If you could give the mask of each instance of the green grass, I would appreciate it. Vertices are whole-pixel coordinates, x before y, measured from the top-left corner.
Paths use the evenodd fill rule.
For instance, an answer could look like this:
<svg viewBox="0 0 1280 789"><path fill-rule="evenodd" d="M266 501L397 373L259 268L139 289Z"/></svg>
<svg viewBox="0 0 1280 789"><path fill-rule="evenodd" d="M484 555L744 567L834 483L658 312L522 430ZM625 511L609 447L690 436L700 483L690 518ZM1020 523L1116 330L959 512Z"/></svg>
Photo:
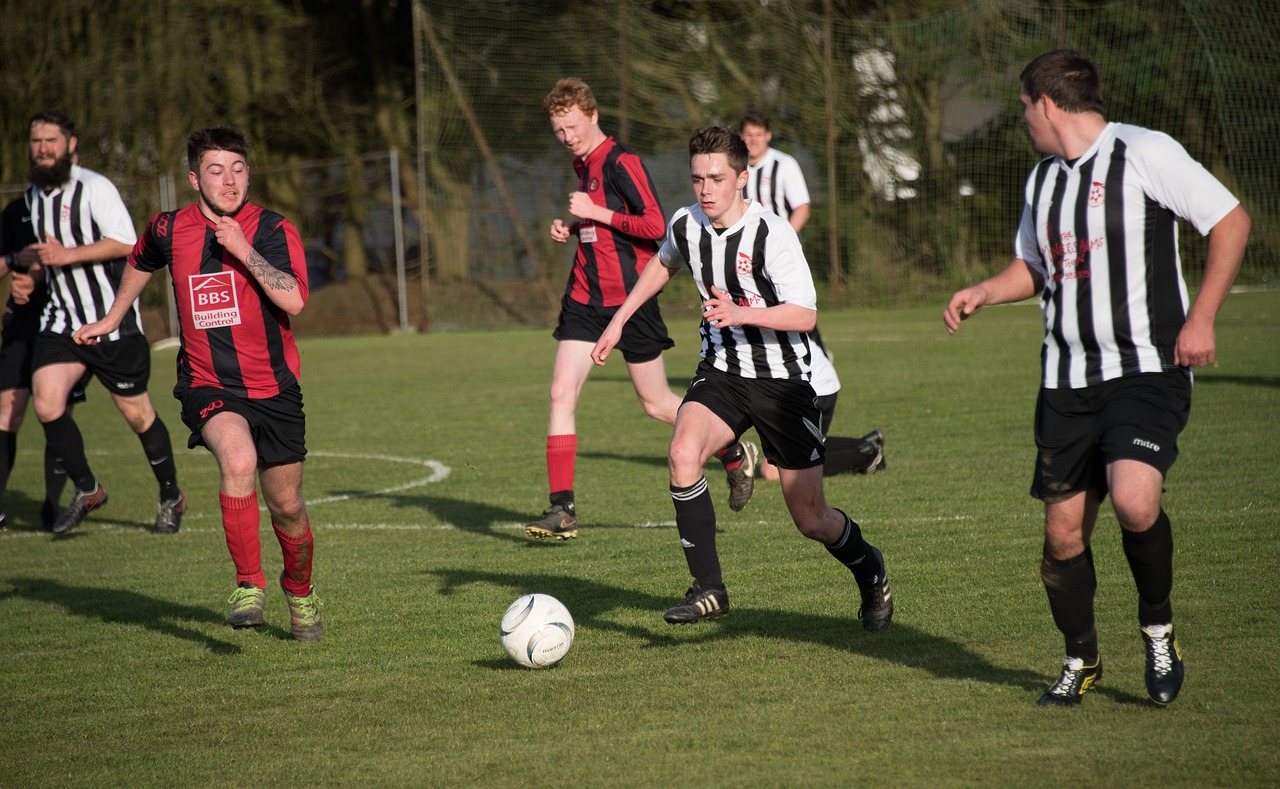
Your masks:
<svg viewBox="0 0 1280 789"><path fill-rule="evenodd" d="M544 429L553 343L548 330L370 338L304 339L302 346L310 448L305 481L317 543L315 577L327 624L324 643L309 648L291 642L282 595L271 589L264 632L233 632L225 625L233 577L218 519L215 463L206 452L178 449L178 468L191 505L179 536L150 535L156 492L140 448L97 384L77 416L111 503L64 538L36 533L42 436L29 415L7 500L10 523L0 545L0 786L489 785L1049 785L1248 786L1280 783L1276 685L1280 444L1280 293L1244 293L1231 296L1218 325L1219 363L1199 373L1193 412L1165 497L1177 540L1175 607L1189 677L1181 698L1163 710L1145 700L1135 594L1109 509L1097 529L1098 624L1107 675L1080 710L1040 710L1034 701L1056 674L1062 648L1039 583L1041 507L1027 495L1033 453L1030 420L1038 373L1039 311L1026 305L988 310L952 338L942 330L940 308L823 314L822 325L844 383L833 432L844 436L884 428L889 466L881 475L829 479L828 499L853 514L887 558L898 607L894 625L879 635L861 630L851 576L791 526L776 485L762 483L746 511L729 513L721 474L708 473L720 514L720 548L734 609L726 619L685 628L665 626L659 615L688 584L664 472L668 429L642 415L619 363L595 372L580 406L577 493L584 533L570 544L526 540L520 524L545 507ZM557 595L575 615L578 640L564 661L550 670L522 670L504 656L497 625L509 601L530 590ZM171 397L172 350L157 352L152 393L178 444L185 435ZM680 318L667 365L677 391L696 365L694 325ZM280 553L264 522L264 560L268 578L279 572Z"/></svg>

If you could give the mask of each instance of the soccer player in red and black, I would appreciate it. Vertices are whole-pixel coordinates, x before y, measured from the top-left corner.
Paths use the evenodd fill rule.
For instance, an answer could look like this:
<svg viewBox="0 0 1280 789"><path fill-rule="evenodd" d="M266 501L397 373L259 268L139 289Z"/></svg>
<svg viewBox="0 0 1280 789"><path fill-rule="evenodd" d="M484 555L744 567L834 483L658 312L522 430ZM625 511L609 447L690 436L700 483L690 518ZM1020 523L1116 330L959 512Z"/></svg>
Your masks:
<svg viewBox="0 0 1280 789"><path fill-rule="evenodd" d="M590 350L637 281L665 231L665 219L648 172L636 154L600 130L598 106L590 87L576 77L560 80L543 102L556 137L573 155L580 188L569 195L568 210L574 220L554 219L550 231L553 240L566 244L572 235L579 240L554 336L558 341L550 393L550 411L546 449L551 507L525 529L529 537L567 539L578 536L573 484L577 447L575 412L580 392L593 366ZM661 353L672 346L655 297L645 302L628 325L619 344L635 390L648 416L673 425L681 398L670 390ZM749 502L754 483L754 462L739 443L719 453L729 476L731 509L739 511Z"/></svg>
<svg viewBox="0 0 1280 789"><path fill-rule="evenodd" d="M248 142L240 132L227 126L193 131L188 138L189 180L199 199L187 208L155 215L134 248L115 300L119 306L140 294L154 271L170 267L181 331L175 396L181 401L183 422L192 430L189 447L203 445L213 453L219 465L222 523L236 572L237 588L231 597L231 625L237 628L262 626L266 581L262 568L256 479L260 484L285 564L280 582L290 609L292 634L298 641L315 642L322 638L322 619L311 582L313 539L302 491L302 465L305 455L305 421L299 379L299 356L289 320L303 310L309 293L304 251L296 228L282 216L249 202ZM113 308L103 320L76 331L76 342L91 344L114 328L124 310Z"/></svg>

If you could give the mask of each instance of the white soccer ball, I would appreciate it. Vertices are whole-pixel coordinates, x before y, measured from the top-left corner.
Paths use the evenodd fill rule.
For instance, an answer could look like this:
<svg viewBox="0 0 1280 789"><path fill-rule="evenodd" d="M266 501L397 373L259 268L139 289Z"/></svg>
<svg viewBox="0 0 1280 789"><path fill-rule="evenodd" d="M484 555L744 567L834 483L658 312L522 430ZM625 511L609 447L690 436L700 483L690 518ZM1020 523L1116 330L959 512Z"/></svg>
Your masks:
<svg viewBox="0 0 1280 789"><path fill-rule="evenodd" d="M504 614L501 623L501 643L510 657L521 665L534 668L549 667L565 657L573 642L576 627L568 610L558 599L546 594L532 593L520 597L510 605Z"/></svg>

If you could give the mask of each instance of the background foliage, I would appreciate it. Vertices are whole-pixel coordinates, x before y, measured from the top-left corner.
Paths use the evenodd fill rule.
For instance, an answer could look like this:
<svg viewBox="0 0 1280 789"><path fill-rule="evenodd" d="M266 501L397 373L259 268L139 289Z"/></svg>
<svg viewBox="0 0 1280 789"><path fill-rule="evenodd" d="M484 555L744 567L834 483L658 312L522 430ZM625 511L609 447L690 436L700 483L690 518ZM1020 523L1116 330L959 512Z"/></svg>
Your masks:
<svg viewBox="0 0 1280 789"><path fill-rule="evenodd" d="M816 202L803 241L828 303L912 303L999 268L1007 262L1025 174L1037 157L1018 124L1017 73L1032 56L1057 45L1079 48L1100 63L1109 117L1168 131L1236 191L1256 221L1241 283L1273 286L1280 271L1280 60L1273 45L1280 31L1280 8L1264 0L1219 3L1208 0L880 0L617 0L602 3L414 0L160 0L150 3L0 0L0 52L0 196L20 190L26 176L26 121L37 107L64 106L79 120L84 163L117 179L139 226L158 208L187 201L181 140L190 129L221 121L245 127L255 144L255 195L295 220L304 234L316 287L350 282L392 315L398 295L414 327L546 323L555 311L571 251L550 241L546 228L573 187L571 164L550 133L540 102L556 79L573 73L591 82L602 105L602 126L643 153L668 213L689 201L684 146L692 126L735 122L747 107L761 107L775 119L775 145L800 157ZM1205 244L1191 231L1184 233L1191 281L1196 282ZM392 179L403 199L397 236ZM392 275L401 258L407 271L403 288Z"/></svg>

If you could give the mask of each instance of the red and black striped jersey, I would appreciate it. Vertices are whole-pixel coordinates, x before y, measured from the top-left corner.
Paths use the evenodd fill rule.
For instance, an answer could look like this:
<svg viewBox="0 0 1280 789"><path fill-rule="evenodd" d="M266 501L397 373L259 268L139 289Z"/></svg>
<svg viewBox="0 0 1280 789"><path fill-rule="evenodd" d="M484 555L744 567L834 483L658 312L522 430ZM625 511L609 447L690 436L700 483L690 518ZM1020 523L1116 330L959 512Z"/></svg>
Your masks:
<svg viewBox="0 0 1280 789"><path fill-rule="evenodd" d="M271 398L299 380L299 357L288 315L268 298L243 263L225 251L215 238L215 227L194 204L176 211L157 213L136 245L128 262L137 270L151 272L170 266L182 344L178 357L178 385L218 387L251 398ZM255 250L272 266L295 277L305 302L308 292L305 253L297 229L283 216L247 202L234 217Z"/></svg>
<svg viewBox="0 0 1280 789"><path fill-rule="evenodd" d="M575 158L574 166L580 180L580 191L587 193L593 202L614 212L613 225L605 225L583 220L578 227L579 242L572 271L566 289L568 296L579 303L600 307L612 307L620 305L634 286L644 266L655 253L665 230L665 219L649 174L638 155L611 137L607 138L584 159Z"/></svg>

